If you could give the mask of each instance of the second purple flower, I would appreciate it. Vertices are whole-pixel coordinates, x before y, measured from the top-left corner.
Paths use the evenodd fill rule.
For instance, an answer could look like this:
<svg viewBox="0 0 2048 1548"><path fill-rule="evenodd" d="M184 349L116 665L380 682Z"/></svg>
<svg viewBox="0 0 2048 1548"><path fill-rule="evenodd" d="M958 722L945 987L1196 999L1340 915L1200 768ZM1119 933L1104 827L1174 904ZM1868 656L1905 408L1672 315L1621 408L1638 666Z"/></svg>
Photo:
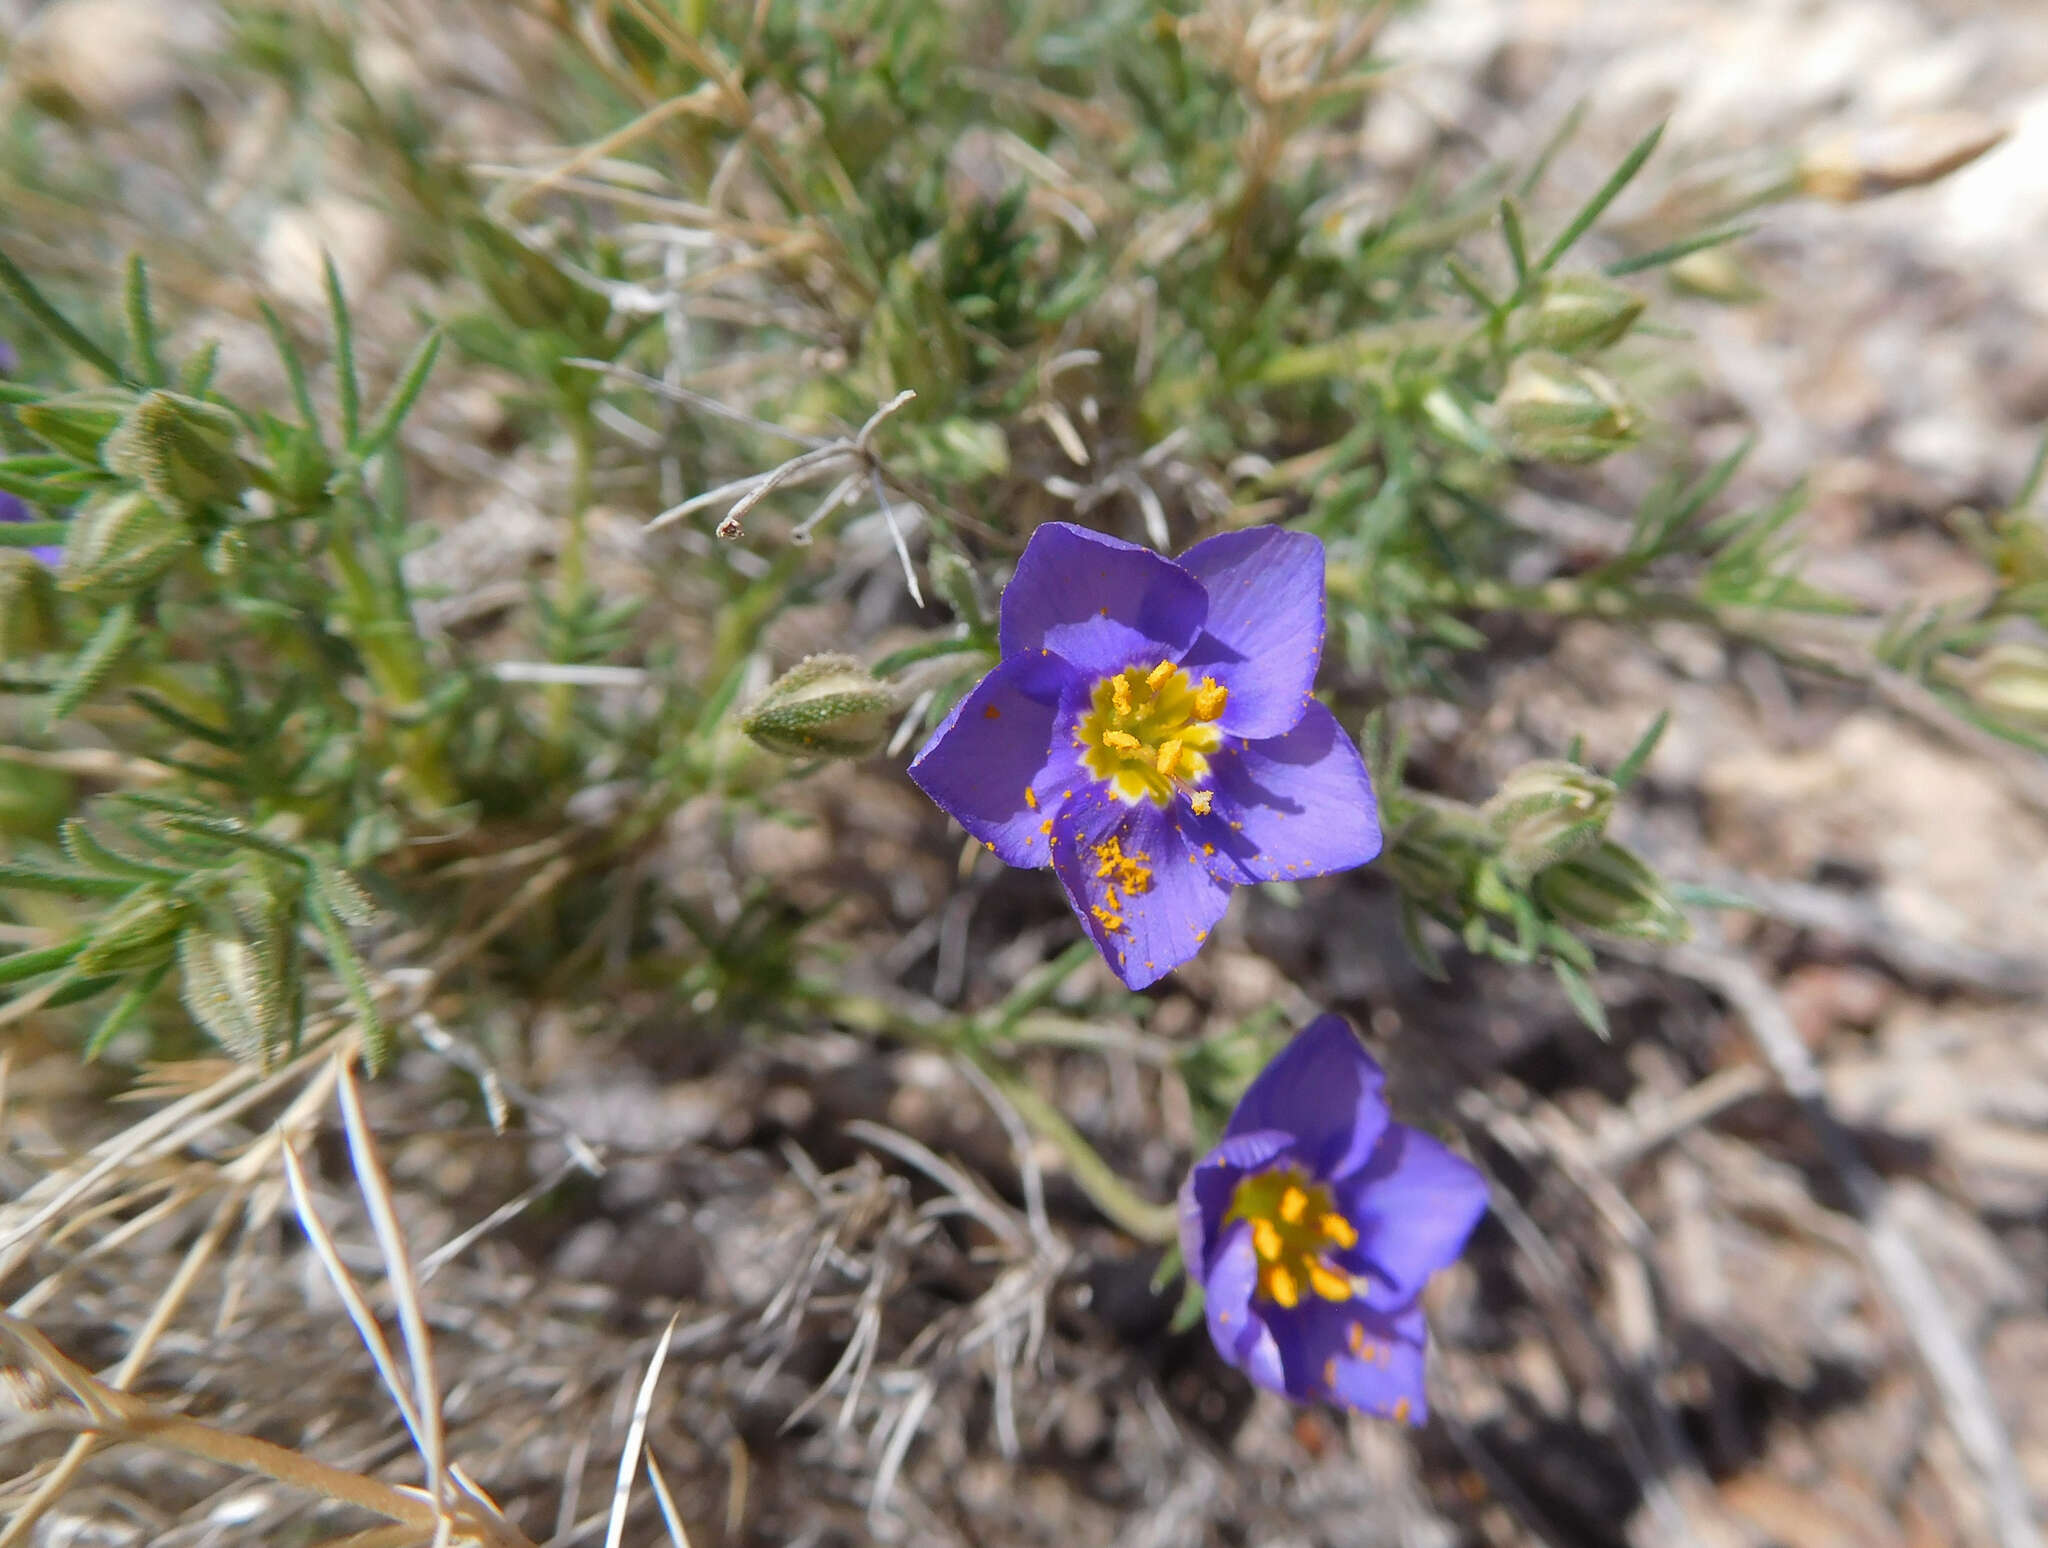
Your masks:
<svg viewBox="0 0 2048 1548"><path fill-rule="evenodd" d="M1143 988L1198 952L1238 884L1315 876L1364 864L1381 848L1376 804L1359 751L1311 694L1324 634L1324 550L1315 536L1267 526L1226 533L1196 545L1177 559L1063 522L1035 530L1000 605L1000 664L963 698L913 761L909 772L930 797L1008 865L1053 867L1077 916L1126 986Z"/></svg>

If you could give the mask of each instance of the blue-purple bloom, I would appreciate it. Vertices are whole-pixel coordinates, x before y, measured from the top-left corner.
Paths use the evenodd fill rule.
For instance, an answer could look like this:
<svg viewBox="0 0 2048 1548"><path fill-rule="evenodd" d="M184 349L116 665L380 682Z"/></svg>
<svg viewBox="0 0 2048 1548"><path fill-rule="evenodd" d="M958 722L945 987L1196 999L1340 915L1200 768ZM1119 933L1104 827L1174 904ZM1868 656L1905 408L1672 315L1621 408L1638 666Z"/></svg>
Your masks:
<svg viewBox="0 0 2048 1548"><path fill-rule="evenodd" d="M1341 1018L1328 1014L1312 1022L1251 1082L1219 1143L1192 1171L1179 1197L1180 1232L1187 1271L1204 1287L1209 1334L1222 1356L1259 1385L1299 1401L1326 1400L1374 1415L1421 1424L1427 1413L1424 1373L1426 1326L1418 1299L1429 1277L1455 1260L1487 1206L1486 1184L1476 1169L1427 1134L1391 1120L1382 1095L1383 1073Z"/></svg>
<svg viewBox="0 0 2048 1548"><path fill-rule="evenodd" d="M1195 545L1177 560L1065 522L1036 528L1001 601L999 664L958 703L909 768L927 794L1008 865L1053 867L1076 914L1125 985L1140 989L1194 955L1226 908L1233 885L1313 876L1365 864L1381 847L1375 800L1358 750L1311 693L1324 635L1324 552L1317 537L1267 525L1223 534Z"/></svg>
<svg viewBox="0 0 2048 1548"><path fill-rule="evenodd" d="M26 503L16 496L5 491L0 491L0 523L18 523L33 522L41 520ZM63 550L60 546L43 545L30 547L27 551L46 565L54 566L61 561Z"/></svg>

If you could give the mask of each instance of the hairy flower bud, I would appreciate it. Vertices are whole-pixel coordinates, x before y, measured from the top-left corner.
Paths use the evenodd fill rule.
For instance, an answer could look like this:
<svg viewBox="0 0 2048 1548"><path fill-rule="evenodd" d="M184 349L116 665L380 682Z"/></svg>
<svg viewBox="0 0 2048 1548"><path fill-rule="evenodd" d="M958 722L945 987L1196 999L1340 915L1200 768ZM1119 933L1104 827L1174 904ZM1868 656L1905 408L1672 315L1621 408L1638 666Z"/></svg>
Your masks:
<svg viewBox="0 0 2048 1548"><path fill-rule="evenodd" d="M1517 358L1496 404L1507 444L1514 455L1535 460L1576 463L1596 461L1629 444L1638 432L1638 413L1608 377L1554 353L1532 353Z"/></svg>
<svg viewBox="0 0 2048 1548"><path fill-rule="evenodd" d="M1536 307L1525 317L1522 341L1528 345L1570 356L1593 354L1616 343L1631 329L1645 307L1642 299L1627 288L1592 274L1571 274L1548 279Z"/></svg>
<svg viewBox="0 0 2048 1548"><path fill-rule="evenodd" d="M872 676L858 660L845 655L823 654L808 657L780 677L741 721L741 729L760 746L788 756L861 758L880 749L888 735L896 700L889 687Z"/></svg>
<svg viewBox="0 0 2048 1548"><path fill-rule="evenodd" d="M139 588L158 578L192 544L192 536L182 516L169 512L144 493L131 491L97 499L81 509L68 530L61 576L62 589L81 594L122 594Z"/></svg>
<svg viewBox="0 0 2048 1548"><path fill-rule="evenodd" d="M98 462L102 443L112 434L136 401L132 393L116 389L95 389L50 397L40 402L20 405L15 410L16 419L31 433L57 451L89 465Z"/></svg>
<svg viewBox="0 0 2048 1548"><path fill-rule="evenodd" d="M1612 781L1570 762L1548 760L1529 763L1513 771L1482 810L1501 841L1500 859L1506 871L1523 878L1584 852L1601 840L1617 794Z"/></svg>
<svg viewBox="0 0 2048 1548"><path fill-rule="evenodd" d="M1689 932L1686 920L1653 871L1632 853L1611 841L1603 841L1583 854L1545 869L1535 878L1535 896L1552 915L1569 923L1616 936L1662 942L1682 941Z"/></svg>
<svg viewBox="0 0 2048 1548"><path fill-rule="evenodd" d="M1974 703L1981 709L2002 718L2048 728L2048 651L2036 645L2015 642L1993 645L1968 670L1967 690Z"/></svg>
<svg viewBox="0 0 2048 1548"><path fill-rule="evenodd" d="M57 640L54 589L48 567L27 551L0 547L0 663L45 651Z"/></svg>
<svg viewBox="0 0 2048 1548"><path fill-rule="evenodd" d="M246 485L246 476L234 450L239 428L234 415L225 408L176 393L156 389L140 398L104 443L102 458L107 469L137 482L163 507L189 516L207 502L234 499Z"/></svg>

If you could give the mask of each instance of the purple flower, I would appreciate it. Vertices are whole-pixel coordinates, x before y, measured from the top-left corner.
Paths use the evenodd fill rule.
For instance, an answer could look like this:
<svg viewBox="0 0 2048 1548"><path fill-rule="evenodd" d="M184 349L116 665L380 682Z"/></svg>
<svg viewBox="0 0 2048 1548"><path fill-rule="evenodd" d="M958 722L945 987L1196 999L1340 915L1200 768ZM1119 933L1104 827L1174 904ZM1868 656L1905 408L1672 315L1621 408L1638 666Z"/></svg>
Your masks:
<svg viewBox="0 0 2048 1548"><path fill-rule="evenodd" d="M1219 1143L1189 1174L1178 1203L1186 1270L1204 1287L1209 1332L1222 1357L1262 1386L1300 1401L1327 1400L1367 1413L1420 1424L1427 1416L1424 1367L1426 1329L1418 1298L1429 1275L1453 1262L1487 1206L1486 1183L1474 1167L1419 1130L1391 1121L1381 1093L1383 1073L1341 1018L1328 1014L1311 1023L1251 1082Z"/></svg>
<svg viewBox="0 0 2048 1548"><path fill-rule="evenodd" d="M0 523L17 523L34 522L41 519L18 497L5 491L0 491ZM29 547L28 552L46 565L55 566L61 561L63 550L60 546L44 546Z"/></svg>
<svg viewBox="0 0 2048 1548"><path fill-rule="evenodd" d="M1077 916L1125 984L1140 989L1195 954L1223 913L1234 885L1312 876L1364 864L1381 848L1376 803L1358 750L1311 693L1324 633L1324 548L1315 536L1266 526L1217 535L1171 561L1148 549L1061 522L1034 531L1001 602L999 665L964 697L913 761L909 772L930 797L1008 865L1053 867Z"/></svg>

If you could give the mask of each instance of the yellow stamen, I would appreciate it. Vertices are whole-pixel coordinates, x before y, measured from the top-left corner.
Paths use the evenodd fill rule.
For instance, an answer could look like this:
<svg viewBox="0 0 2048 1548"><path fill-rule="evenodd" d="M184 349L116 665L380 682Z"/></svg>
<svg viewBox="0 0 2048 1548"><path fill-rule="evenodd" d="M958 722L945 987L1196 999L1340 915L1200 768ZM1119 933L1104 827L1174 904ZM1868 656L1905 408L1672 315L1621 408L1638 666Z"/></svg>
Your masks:
<svg viewBox="0 0 2048 1548"><path fill-rule="evenodd" d="M1166 660L1161 660L1148 674L1145 680L1147 688L1156 692L1173 674L1175 670L1174 664Z"/></svg>
<svg viewBox="0 0 2048 1548"><path fill-rule="evenodd" d="M1038 803L1035 793L1028 785L1024 791L1023 799L1027 807L1033 810L1037 809Z"/></svg>
<svg viewBox="0 0 2048 1548"><path fill-rule="evenodd" d="M1202 721L1213 721L1219 717L1227 704L1228 690L1215 682L1212 677L1205 676L1193 694L1195 716Z"/></svg>
<svg viewBox="0 0 2048 1548"><path fill-rule="evenodd" d="M1109 730L1102 733L1102 744L1117 751L1128 753L1138 751L1143 745L1137 737L1129 733L1117 730Z"/></svg>
<svg viewBox="0 0 2048 1548"><path fill-rule="evenodd" d="M1115 711L1121 717L1130 717L1133 712L1131 693L1131 685L1128 673L1119 673L1112 680L1112 698Z"/></svg>
<svg viewBox="0 0 2048 1548"><path fill-rule="evenodd" d="M1351 1246L1359 1237L1355 1227L1334 1208L1331 1185L1316 1181L1299 1167L1285 1166L1245 1176L1235 1187L1225 1221L1246 1221L1259 1268L1259 1290L1266 1298L1284 1307L1294 1307L1307 1292L1332 1303L1347 1304L1357 1297L1359 1287L1347 1270L1328 1256L1334 1245ZM1367 1348L1363 1328L1353 1324L1347 1333L1354 1354Z"/></svg>
<svg viewBox="0 0 2048 1548"><path fill-rule="evenodd" d="M1320 1261L1311 1261L1308 1266L1308 1273L1311 1284L1317 1294L1324 1299L1340 1303L1349 1301L1352 1297L1353 1289L1351 1281L1345 1276L1336 1272Z"/></svg>
<svg viewBox="0 0 2048 1548"><path fill-rule="evenodd" d="M1183 745L1181 738L1174 738L1165 742L1159 750L1155 766L1159 774L1169 778L1173 776Z"/></svg>
<svg viewBox="0 0 2048 1548"><path fill-rule="evenodd" d="M1092 906L1091 913L1102 925L1106 933L1115 934L1123 928L1124 921L1120 914L1101 906Z"/></svg>
<svg viewBox="0 0 2048 1548"><path fill-rule="evenodd" d="M1404 1395L1396 1399L1392 1409L1392 1417L1398 1422L1406 1422L1412 1410L1410 1399Z"/></svg>
<svg viewBox="0 0 2048 1548"><path fill-rule="evenodd" d="M1213 793L1207 790L1197 790L1190 795L1190 806L1195 815L1204 816L1210 814L1213 798Z"/></svg>

